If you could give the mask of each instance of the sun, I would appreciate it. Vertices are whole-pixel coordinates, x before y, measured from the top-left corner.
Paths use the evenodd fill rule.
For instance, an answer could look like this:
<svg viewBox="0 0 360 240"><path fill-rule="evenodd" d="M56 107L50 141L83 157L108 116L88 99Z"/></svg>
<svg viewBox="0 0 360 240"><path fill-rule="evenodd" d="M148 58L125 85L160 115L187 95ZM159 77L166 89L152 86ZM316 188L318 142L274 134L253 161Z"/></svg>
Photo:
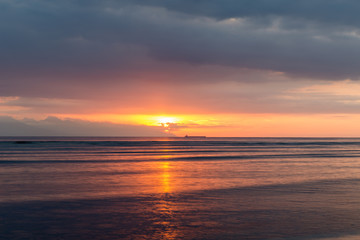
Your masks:
<svg viewBox="0 0 360 240"><path fill-rule="evenodd" d="M159 117L158 118L157 120L159 124L164 124L175 123L177 122L177 118L173 117L161 117L163 116Z"/></svg>
<svg viewBox="0 0 360 240"><path fill-rule="evenodd" d="M148 126L157 127L166 133L170 133L174 134L175 132L177 133L186 126L189 121L189 117L185 115L167 115L163 114L165 115L133 115L132 117L133 121L143 125Z"/></svg>
<svg viewBox="0 0 360 240"><path fill-rule="evenodd" d="M159 125L160 125L165 128L167 128L167 130L170 130L170 126L173 124L177 123L178 121L178 119L174 117L167 117L159 116L161 117L157 117L158 126Z"/></svg>

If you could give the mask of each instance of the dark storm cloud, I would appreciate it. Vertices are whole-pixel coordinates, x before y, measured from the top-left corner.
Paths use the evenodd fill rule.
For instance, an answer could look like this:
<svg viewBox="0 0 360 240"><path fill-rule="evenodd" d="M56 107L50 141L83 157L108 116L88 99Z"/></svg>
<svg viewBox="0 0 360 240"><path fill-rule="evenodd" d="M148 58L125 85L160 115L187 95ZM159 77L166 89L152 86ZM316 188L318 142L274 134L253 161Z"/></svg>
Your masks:
<svg viewBox="0 0 360 240"><path fill-rule="evenodd" d="M204 16L219 19L223 19L241 17L253 17L262 18L272 16L278 16L303 19L334 24L356 26L360 26L360 18L358 14L360 7L360 2L356 0L303 0L299 1L279 0L199 0L195 1L191 0L128 0L128 3L135 3L143 5L163 7L170 10L198 16Z"/></svg>
<svg viewBox="0 0 360 240"><path fill-rule="evenodd" d="M170 61L174 76L182 76L186 79L186 63L193 66L216 65L284 72L290 76L329 79L359 79L360 69L357 64L360 60L360 37L358 9L360 5L359 1L312 0L297 1L277 0L222 0L198 1L182 0L154 1L91 1L51 1L35 0L19 1L0 0L0 95L21 95L27 92L37 92L39 96L50 88L61 89L63 85L95 84L112 84L115 79L125 85L129 81L136 78L138 73L167 71Z"/></svg>

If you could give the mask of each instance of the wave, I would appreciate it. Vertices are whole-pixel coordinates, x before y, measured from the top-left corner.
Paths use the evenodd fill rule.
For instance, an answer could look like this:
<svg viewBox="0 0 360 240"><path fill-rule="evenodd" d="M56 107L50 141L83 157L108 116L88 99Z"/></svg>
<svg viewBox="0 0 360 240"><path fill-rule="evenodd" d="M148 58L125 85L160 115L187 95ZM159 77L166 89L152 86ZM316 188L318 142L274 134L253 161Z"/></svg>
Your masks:
<svg viewBox="0 0 360 240"><path fill-rule="evenodd" d="M246 147L257 146L274 146L287 147L298 146L302 147L309 146L333 146L337 145L341 146L346 145L360 145L360 139L330 139L326 140L322 139L318 140L318 139L303 140L299 139L267 139L260 141L252 139L244 139L240 138L235 141L231 138L219 141L215 139L197 140L176 140L172 139L167 141L163 140L125 140L108 141L106 140L101 141L89 139L85 141L71 140L62 141L60 140L16 140L12 141L6 140L0 141L0 146L3 145L64 145L62 146L71 145L96 146L120 146L124 147L165 146L178 147L185 146L185 147L192 146L219 146L217 147L226 146L242 146Z"/></svg>
<svg viewBox="0 0 360 240"><path fill-rule="evenodd" d="M141 159L130 159L131 157L128 156L124 159L114 159L92 160L93 159L79 160L72 159L64 160L58 160L54 159L44 160L0 160L0 164L18 164L51 163L114 163L137 162L153 162L186 161L233 161L242 160L271 159L296 159L300 158L305 159L313 158L311 159L328 158L359 158L360 154L319 154L315 153L309 154L308 153L304 154L298 153L300 154L278 154L270 155L272 154L260 155L250 155L216 156L197 156L185 157L181 156L179 157L155 158L151 159L147 158Z"/></svg>

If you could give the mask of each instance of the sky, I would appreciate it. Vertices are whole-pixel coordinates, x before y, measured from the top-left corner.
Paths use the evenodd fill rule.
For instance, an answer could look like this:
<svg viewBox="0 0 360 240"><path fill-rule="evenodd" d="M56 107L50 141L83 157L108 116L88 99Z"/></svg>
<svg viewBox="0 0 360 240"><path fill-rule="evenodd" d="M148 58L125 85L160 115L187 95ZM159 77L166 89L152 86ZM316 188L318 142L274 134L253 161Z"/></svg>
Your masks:
<svg viewBox="0 0 360 240"><path fill-rule="evenodd" d="M199 135L218 137L354 137L360 136L360 48L360 2L356 0L304 0L300 1L278 0L29 0L0 0L0 136L170 136Z"/></svg>

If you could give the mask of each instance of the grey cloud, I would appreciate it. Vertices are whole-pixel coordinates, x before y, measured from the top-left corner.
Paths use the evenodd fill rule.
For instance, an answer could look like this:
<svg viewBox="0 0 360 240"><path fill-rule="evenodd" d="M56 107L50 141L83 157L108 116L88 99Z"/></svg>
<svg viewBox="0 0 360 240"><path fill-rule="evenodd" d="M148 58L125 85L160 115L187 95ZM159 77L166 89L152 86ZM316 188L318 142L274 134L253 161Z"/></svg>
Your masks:
<svg viewBox="0 0 360 240"><path fill-rule="evenodd" d="M189 106L187 110L192 111L191 107L195 107L194 113L223 113L227 114L238 113L244 113L257 114L261 113L280 114L332 114L336 113L347 114L360 114L360 99L358 94L346 94L346 89L342 94L323 91L304 92L301 89L310 85L311 87L311 82L300 81L286 82L269 82L261 83L215 83L203 88L194 86L186 89L177 89L171 92L173 98L167 103L175 109L180 109L182 105ZM333 82L322 82L325 88ZM351 90L351 84L346 88ZM359 84L354 84L355 88ZM187 96L185 100L183 96Z"/></svg>
<svg viewBox="0 0 360 240"><path fill-rule="evenodd" d="M132 114L136 113L149 114L199 114L224 113L228 114L235 113L282 113L302 114L329 113L359 114L360 99L356 91L359 85L358 83L343 83L339 82L340 90L334 92L337 88L337 83L323 80L322 85L311 90L311 86L314 85L313 81L292 81L281 74L275 74L271 75L259 72L250 74L243 71L239 73L235 72L236 77L244 76L254 80L247 82L240 82L230 81L224 82L198 83L190 85L167 85L160 83L159 85L149 84L127 89L120 92L115 86L112 92L103 92L101 96L94 97L90 100L27 98L4 98L0 104L0 113L10 115L17 113L16 116L34 116L34 114L60 115L69 114L83 115L90 114ZM180 124L170 124L169 131L188 127ZM256 82L256 78L266 79L265 82ZM304 91L308 86L311 91ZM279 78L283 81L274 81ZM226 72L232 72L229 68ZM127 94L127 92L137 94ZM331 91L325 89L333 89Z"/></svg>
<svg viewBox="0 0 360 240"><path fill-rule="evenodd" d="M21 121L18 121L10 117L6 116L0 116L0 136L50 136L54 134L56 132L51 131L51 130L39 128L35 126L31 126Z"/></svg>
<svg viewBox="0 0 360 240"><path fill-rule="evenodd" d="M204 16L218 19L222 19L242 17L253 17L262 18L270 16L277 16L297 18L320 22L324 22L334 24L355 26L359 26L360 20L358 13L360 9L360 2L356 0L303 0L299 1L279 0L199 0L195 1L191 0L132 0L127 0L128 3L143 5L163 7L170 10L198 16Z"/></svg>
<svg viewBox="0 0 360 240"><path fill-rule="evenodd" d="M94 1L45 1L41 0L13 1L0 0L0 87L0 95L25 95L31 93L41 96L48 94L65 95L76 95L77 91L70 93L73 86L77 89L109 85L116 84L125 86L138 77L136 73L147 72L165 71L171 61L174 76L178 79L187 79L187 70L193 70L193 66L217 65L284 72L290 76L326 79L359 79L360 71L356 63L360 61L360 38L358 10L360 5L359 1L319 0L314 1L260 0L192 1L188 0L150 1ZM240 18L231 23L230 17Z"/></svg>
<svg viewBox="0 0 360 240"><path fill-rule="evenodd" d="M141 126L118 124L102 122L91 122L73 119L62 120L55 117L49 117L43 120L39 120L39 121L31 119L16 120L7 116L0 116L0 136L129 136L133 137L138 136L172 136L172 134L164 133L165 129L161 127Z"/></svg>

